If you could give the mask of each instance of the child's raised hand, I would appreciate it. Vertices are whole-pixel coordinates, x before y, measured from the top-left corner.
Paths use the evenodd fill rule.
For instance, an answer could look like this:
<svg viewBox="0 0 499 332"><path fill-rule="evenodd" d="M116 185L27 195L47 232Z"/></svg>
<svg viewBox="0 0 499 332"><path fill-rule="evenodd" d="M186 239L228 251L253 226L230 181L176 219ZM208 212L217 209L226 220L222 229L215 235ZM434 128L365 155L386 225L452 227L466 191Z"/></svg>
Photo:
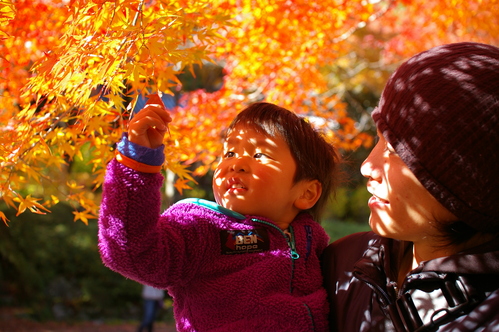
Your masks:
<svg viewBox="0 0 499 332"><path fill-rule="evenodd" d="M168 129L168 123L173 121L167 110L158 94L148 95L149 98L144 108L135 115L129 125L128 132L128 138L131 142L150 148L154 149L162 145L164 136Z"/></svg>

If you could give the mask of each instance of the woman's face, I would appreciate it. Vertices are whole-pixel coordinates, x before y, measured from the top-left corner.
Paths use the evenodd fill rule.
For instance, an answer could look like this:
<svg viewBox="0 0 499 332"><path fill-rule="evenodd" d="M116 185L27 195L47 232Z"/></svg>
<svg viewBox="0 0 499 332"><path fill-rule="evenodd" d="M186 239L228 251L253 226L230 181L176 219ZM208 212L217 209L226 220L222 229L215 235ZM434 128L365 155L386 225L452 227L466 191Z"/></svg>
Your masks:
<svg viewBox="0 0 499 332"><path fill-rule="evenodd" d="M418 243L424 241L435 241L435 236L440 234L435 227L435 221L444 222L458 220L455 216L438 202L422 185L378 130L379 141L361 166L362 175L368 178L367 189L373 195L368 202L371 213L369 222L373 231L381 236Z"/></svg>

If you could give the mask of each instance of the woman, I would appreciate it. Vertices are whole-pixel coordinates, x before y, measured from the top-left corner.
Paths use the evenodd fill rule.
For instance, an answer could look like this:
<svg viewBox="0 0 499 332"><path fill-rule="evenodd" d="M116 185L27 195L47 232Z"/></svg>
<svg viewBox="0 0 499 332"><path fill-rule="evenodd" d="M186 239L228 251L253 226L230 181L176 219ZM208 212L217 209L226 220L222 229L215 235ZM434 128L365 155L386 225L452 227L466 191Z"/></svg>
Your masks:
<svg viewBox="0 0 499 332"><path fill-rule="evenodd" d="M371 232L354 234L332 243L327 249L323 259L325 282L331 305L330 323L332 331L499 331L499 208L499 49L489 45L467 42L439 46L412 57L393 74L383 91L379 106L371 113L378 129L379 141L361 167L361 173L368 179L367 188L372 195L369 201Z"/></svg>

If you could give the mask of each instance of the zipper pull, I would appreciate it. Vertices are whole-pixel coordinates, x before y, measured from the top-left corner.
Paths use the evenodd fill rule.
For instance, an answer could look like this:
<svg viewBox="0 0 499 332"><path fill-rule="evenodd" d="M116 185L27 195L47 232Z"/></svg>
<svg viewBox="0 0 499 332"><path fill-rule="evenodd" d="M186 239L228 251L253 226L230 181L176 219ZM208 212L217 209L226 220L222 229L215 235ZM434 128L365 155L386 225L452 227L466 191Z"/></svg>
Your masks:
<svg viewBox="0 0 499 332"><path fill-rule="evenodd" d="M291 258L294 260L296 260L300 258L300 256L296 250L295 239L294 232L292 226L289 226L290 235L291 235L288 239L288 243L290 247L291 251Z"/></svg>

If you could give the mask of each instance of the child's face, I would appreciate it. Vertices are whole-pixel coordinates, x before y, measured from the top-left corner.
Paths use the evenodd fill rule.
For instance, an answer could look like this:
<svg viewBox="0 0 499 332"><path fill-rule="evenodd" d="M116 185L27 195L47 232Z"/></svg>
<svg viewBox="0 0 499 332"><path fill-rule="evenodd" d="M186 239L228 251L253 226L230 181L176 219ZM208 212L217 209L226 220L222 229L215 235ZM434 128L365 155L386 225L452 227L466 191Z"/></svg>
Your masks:
<svg viewBox="0 0 499 332"><path fill-rule="evenodd" d="M214 196L218 204L244 215L254 215L266 217L277 223L283 222L291 222L299 211L295 208L294 203L299 193L299 186L293 184L293 180L296 170L296 163L286 142L282 137L272 138L259 133L253 129L238 124L227 138L224 144L224 150L222 158L214 174L213 183Z"/></svg>

